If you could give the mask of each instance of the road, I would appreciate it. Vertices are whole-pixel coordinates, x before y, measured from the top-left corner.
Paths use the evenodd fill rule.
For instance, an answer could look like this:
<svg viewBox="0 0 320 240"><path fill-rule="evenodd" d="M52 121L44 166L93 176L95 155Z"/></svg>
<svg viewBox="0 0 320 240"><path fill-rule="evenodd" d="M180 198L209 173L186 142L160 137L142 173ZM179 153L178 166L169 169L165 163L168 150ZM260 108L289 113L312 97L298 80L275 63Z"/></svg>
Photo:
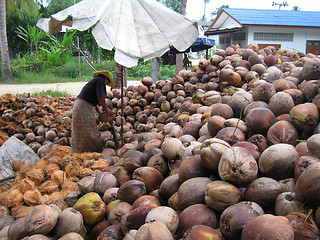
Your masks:
<svg viewBox="0 0 320 240"><path fill-rule="evenodd" d="M77 96L80 92L82 88L87 82L69 82L65 83L59 83L37 84L0 84L0 96L9 93L14 95L19 94L28 93L32 94L32 93L45 91L50 90L55 91L66 92L72 96ZM137 81L129 80L127 85L137 85L141 84L141 81Z"/></svg>

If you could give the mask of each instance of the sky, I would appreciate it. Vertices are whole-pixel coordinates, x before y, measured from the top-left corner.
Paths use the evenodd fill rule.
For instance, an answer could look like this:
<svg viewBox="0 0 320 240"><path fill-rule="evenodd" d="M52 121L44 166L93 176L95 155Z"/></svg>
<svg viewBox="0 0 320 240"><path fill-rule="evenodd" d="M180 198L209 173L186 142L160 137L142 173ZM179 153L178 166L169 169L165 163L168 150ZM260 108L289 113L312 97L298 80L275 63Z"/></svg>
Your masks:
<svg viewBox="0 0 320 240"><path fill-rule="evenodd" d="M280 10L292 10L294 6L298 6L301 11L320 11L320 0L289 0L285 1L275 0L262 0L264 1L256 0L211 0L206 7L206 17L210 22L211 17L210 13L216 11L216 9L224 5L229 5L229 8L237 8L260 9L266 9L279 10L279 6L280 5L276 5L272 6L274 2L280 4L286 3L289 5L285 7L283 5ZM204 11L204 0L187 0L187 4L186 15L190 20L198 21L202 18Z"/></svg>

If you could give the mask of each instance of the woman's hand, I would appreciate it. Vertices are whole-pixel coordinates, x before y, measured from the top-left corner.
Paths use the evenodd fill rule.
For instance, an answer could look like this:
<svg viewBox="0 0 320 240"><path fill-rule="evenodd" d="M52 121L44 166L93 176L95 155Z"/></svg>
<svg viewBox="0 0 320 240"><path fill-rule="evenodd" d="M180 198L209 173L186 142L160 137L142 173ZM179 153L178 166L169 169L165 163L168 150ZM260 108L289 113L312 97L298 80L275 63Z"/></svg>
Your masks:
<svg viewBox="0 0 320 240"><path fill-rule="evenodd" d="M110 108L106 108L105 110L106 114L107 112L108 118L113 119L114 119L115 115Z"/></svg>

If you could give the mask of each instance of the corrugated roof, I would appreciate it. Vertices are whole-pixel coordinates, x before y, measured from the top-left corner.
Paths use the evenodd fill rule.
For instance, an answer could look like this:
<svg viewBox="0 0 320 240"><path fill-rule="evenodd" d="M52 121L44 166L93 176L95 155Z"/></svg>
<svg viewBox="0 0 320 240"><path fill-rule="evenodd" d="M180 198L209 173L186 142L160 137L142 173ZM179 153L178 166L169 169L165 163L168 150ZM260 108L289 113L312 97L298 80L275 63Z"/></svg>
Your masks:
<svg viewBox="0 0 320 240"><path fill-rule="evenodd" d="M313 27L320 27L320 12L312 11L306 11L284 10L273 10L251 9L227 8L222 9L231 15L231 16L243 25L264 25L287 26L292 26Z"/></svg>

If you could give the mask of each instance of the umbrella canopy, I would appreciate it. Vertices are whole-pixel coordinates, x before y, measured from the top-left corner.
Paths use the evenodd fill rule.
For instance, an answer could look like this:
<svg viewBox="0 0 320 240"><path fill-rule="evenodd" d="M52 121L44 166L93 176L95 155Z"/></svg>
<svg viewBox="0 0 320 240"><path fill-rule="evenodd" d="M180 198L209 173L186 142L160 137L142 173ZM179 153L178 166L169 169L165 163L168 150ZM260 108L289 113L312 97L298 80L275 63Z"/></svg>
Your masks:
<svg viewBox="0 0 320 240"><path fill-rule="evenodd" d="M138 59L142 58L146 60L156 57L159 57L169 50L170 46L174 46L178 51L184 51L198 38L199 32L197 24L182 15L171 10L155 0L84 0L51 16L51 18L43 18L38 21L37 26L53 35L61 30L62 25L70 26L74 29L82 31L92 28L92 33L98 45L105 49L111 50L115 47L115 54L114 58L116 62L125 67L132 67L138 64Z"/></svg>
<svg viewBox="0 0 320 240"><path fill-rule="evenodd" d="M189 51L196 52L209 49L213 47L215 44L215 40L207 37L200 37L202 38L197 38L197 39L189 48L182 52L178 50L173 46L170 47L170 54L187 53L191 52Z"/></svg>

